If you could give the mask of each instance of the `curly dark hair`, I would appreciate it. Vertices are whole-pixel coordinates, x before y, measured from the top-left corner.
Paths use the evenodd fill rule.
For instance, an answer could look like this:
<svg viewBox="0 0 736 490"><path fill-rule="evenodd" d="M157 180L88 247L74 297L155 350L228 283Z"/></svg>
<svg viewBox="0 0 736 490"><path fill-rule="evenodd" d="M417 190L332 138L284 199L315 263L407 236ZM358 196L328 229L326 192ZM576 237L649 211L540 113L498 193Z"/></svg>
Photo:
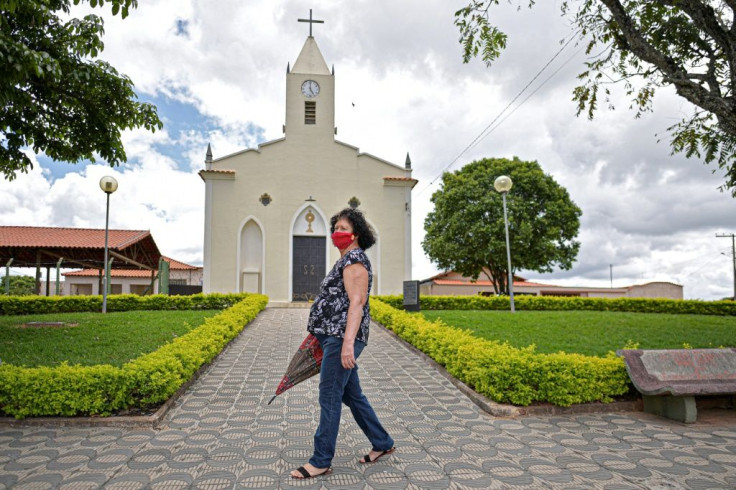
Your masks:
<svg viewBox="0 0 736 490"><path fill-rule="evenodd" d="M351 223L353 229L353 233L358 236L358 244L361 249L366 250L375 244L376 240L374 232L361 212L352 208L346 208L330 218L331 233L335 233L335 226L338 220L345 219Z"/></svg>

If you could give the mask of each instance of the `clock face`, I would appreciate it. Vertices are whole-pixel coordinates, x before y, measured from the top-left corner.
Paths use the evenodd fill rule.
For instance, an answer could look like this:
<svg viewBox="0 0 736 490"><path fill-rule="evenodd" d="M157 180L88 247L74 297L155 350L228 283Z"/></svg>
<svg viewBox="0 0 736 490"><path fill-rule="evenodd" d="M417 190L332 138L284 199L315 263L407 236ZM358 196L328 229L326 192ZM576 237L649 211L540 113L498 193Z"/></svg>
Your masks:
<svg viewBox="0 0 736 490"><path fill-rule="evenodd" d="M320 91L320 85L315 81L311 80L307 80L302 83L301 90L303 95L310 98L318 95Z"/></svg>

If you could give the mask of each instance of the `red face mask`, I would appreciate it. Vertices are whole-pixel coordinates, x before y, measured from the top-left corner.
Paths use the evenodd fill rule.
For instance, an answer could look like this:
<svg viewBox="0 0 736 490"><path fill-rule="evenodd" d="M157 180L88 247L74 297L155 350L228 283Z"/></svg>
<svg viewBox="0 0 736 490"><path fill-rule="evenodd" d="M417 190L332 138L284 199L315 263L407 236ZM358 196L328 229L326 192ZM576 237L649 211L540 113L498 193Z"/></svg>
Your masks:
<svg viewBox="0 0 736 490"><path fill-rule="evenodd" d="M333 243L339 250L343 250L349 246L355 239L355 234L348 232L334 232L331 236Z"/></svg>

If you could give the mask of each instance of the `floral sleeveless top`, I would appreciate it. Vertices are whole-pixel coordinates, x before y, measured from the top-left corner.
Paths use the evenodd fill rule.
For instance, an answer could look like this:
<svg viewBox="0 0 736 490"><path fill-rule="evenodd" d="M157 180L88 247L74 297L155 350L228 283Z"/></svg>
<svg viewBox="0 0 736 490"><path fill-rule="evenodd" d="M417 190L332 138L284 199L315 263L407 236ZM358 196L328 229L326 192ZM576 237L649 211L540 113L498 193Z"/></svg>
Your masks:
<svg viewBox="0 0 736 490"><path fill-rule="evenodd" d="M354 264L362 264L368 272L368 290L366 294L366 302L363 308L363 317L358 331L356 335L356 340L366 343L369 335L370 313L368 298L372 285L372 269L369 259L363 250L359 248L350 251L338 260L321 284L320 291L311 308L307 329L312 334L322 334L344 338L346 328L348 308L350 303L343 280L343 271L345 267Z"/></svg>

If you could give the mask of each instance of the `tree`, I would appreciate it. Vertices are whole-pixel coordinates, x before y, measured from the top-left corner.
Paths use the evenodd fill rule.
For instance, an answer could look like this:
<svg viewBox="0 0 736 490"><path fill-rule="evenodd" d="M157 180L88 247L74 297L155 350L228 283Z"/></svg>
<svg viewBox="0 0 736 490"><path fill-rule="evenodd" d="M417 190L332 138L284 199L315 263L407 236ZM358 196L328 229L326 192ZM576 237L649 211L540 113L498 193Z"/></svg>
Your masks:
<svg viewBox="0 0 736 490"><path fill-rule="evenodd" d="M95 161L95 153L114 167L127 159L120 137L121 129L142 127L152 131L162 128L155 106L137 101L132 81L106 62L94 59L104 48L101 37L104 33L103 20L94 14L62 21L58 13L70 14L70 4L88 3L93 7L102 6L106 0L0 0L0 84L0 172L9 180L15 179L17 171L27 172L33 164L23 150L29 147L53 159L75 163L87 159ZM130 8L137 8L137 0L108 0L114 15L127 16Z"/></svg>
<svg viewBox="0 0 736 490"><path fill-rule="evenodd" d="M10 295L35 295L36 282L35 278L30 276L9 276L10 288ZM3 275L0 281L0 295L4 295L6 291L6 286L8 277Z"/></svg>
<svg viewBox="0 0 736 490"><path fill-rule="evenodd" d="M496 294L508 294L508 273L502 196L494 190L493 182L501 175L511 176L513 187L507 196L507 202L512 263L512 271L522 269L550 273L555 265L564 270L570 269L578 253L580 244L575 239L578 233L581 211L570 198L567 191L550 176L545 174L537 162L522 161L515 157L511 160L500 158L474 161L456 172L443 174L441 188L434 193L431 200L435 207L425 218L425 236L422 245L429 258L441 268L454 270L474 279L484 273L493 284Z"/></svg>
<svg viewBox="0 0 736 490"><path fill-rule="evenodd" d="M736 0L584 0L574 1L561 1L561 11L576 25L578 38L586 43L586 53L591 57L577 78L583 82L572 91L578 114L585 113L591 120L599 106L601 96L611 109L609 85L622 83L637 117L650 110L656 89L668 85L674 87L677 94L696 106L694 113L668 128L672 153L684 152L688 157L696 156L706 163L716 162L725 172L725 183L720 190L729 189L736 198L736 100L733 93L736 80L736 39L734 22ZM465 62L480 54L489 67L506 46L507 36L489 21L489 9L500 0L471 0L470 4L455 13L455 23L460 30ZM537 0L528 0L528 7L533 7ZM508 0L521 8L520 0Z"/></svg>

